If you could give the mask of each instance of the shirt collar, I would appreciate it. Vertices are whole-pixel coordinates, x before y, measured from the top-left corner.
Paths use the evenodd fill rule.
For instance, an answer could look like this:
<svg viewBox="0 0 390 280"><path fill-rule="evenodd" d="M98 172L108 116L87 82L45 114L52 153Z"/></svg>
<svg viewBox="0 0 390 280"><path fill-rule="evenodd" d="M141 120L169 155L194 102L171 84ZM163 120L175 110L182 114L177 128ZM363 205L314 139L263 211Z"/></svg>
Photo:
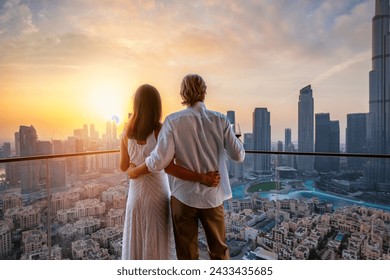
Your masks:
<svg viewBox="0 0 390 280"><path fill-rule="evenodd" d="M200 101L199 101L197 102L196 102L194 106L192 108L196 109L200 109L201 108L206 109L206 106L204 102Z"/></svg>

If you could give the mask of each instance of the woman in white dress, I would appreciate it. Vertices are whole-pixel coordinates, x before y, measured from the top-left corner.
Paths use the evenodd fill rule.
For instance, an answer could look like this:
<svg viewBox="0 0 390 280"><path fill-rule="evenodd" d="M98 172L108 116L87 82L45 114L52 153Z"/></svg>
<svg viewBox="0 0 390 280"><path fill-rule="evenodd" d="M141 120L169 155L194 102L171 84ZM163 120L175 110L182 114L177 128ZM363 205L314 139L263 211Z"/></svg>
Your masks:
<svg viewBox="0 0 390 280"><path fill-rule="evenodd" d="M163 259L176 259L174 238L170 210L170 192L167 174L162 172L156 174L152 173L130 180L125 219L122 250L122 259L150 259L154 260ZM132 117L122 136L120 166L121 170L126 172L130 166L140 165L156 146L158 134L161 127L161 114L162 110L160 94L155 87L145 84L138 88L134 97ZM219 181L219 175L216 171L205 174L199 174L176 165L172 163L165 171L170 174L179 178L192 181L199 181L211 187L218 185Z"/></svg>

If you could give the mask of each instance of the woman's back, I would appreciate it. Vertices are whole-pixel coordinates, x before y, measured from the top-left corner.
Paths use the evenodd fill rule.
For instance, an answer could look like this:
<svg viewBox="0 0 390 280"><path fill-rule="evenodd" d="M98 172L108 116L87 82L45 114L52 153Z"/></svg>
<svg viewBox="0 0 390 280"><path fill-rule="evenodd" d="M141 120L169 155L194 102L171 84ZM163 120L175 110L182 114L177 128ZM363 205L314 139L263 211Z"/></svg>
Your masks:
<svg viewBox="0 0 390 280"><path fill-rule="evenodd" d="M126 217L124 231L122 254L122 259L175 259L175 250L169 206L170 193L167 175L164 171L159 173L151 173L130 181L126 210ZM140 165L155 147L157 142L153 132L146 138L146 143L142 144L137 143L137 140L131 139L128 140L128 150L130 161L136 165Z"/></svg>

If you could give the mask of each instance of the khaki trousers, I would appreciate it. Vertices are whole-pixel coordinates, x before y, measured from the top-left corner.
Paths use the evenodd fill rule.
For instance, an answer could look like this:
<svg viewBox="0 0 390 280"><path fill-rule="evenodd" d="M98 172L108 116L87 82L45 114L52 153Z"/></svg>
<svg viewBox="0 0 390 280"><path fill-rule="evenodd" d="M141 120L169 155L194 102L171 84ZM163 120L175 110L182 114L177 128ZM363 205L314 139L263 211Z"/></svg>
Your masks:
<svg viewBox="0 0 390 280"><path fill-rule="evenodd" d="M198 243L198 220L200 220L204 230L207 241L210 259L229 259L229 252L228 247L225 242L226 237L225 230L224 210L223 205L215 208L201 209L188 206L172 196L171 199L171 207L177 255L178 260L196 260L199 258Z"/></svg>

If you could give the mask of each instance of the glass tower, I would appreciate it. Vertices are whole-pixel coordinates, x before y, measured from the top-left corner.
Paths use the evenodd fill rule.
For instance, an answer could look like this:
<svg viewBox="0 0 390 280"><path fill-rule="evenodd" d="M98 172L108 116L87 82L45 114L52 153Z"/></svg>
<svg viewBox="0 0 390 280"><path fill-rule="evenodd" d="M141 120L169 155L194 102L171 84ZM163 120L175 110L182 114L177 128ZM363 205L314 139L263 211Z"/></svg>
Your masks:
<svg viewBox="0 0 390 280"><path fill-rule="evenodd" d="M254 150L265 151L271 151L271 133L270 116L270 112L265 108L255 108L253 115L253 140ZM262 173L268 173L271 169L271 164L270 155L256 155L254 159L254 171Z"/></svg>
<svg viewBox="0 0 390 280"><path fill-rule="evenodd" d="M372 70L369 74L369 112L367 118L367 144L368 152L374 154L390 154L390 58L390 36L389 23L390 15L389 0L376 0L375 11L375 15L372 20ZM366 172L366 179L369 184L383 190L390 190L390 162L387 160L376 159L368 161Z"/></svg>
<svg viewBox="0 0 390 280"><path fill-rule="evenodd" d="M298 105L298 152L314 152L314 102L312 89L310 84L300 90L299 100ZM313 171L314 167L314 161L313 157L307 156L302 156L298 158L298 170L303 173Z"/></svg>

